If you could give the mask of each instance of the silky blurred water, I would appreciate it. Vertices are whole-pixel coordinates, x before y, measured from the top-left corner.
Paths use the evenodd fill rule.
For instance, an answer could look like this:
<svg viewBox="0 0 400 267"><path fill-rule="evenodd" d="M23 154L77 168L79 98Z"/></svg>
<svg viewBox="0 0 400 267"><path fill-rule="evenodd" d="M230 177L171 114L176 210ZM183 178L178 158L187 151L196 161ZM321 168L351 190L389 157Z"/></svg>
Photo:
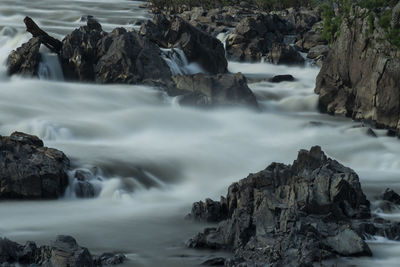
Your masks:
<svg viewBox="0 0 400 267"><path fill-rule="evenodd" d="M299 149L320 145L328 155L357 171L364 190L370 198L389 187L400 191L400 175L399 140L385 136L384 130L376 130L378 138L367 136L367 129L357 122L344 118L331 117L317 112L317 97L313 91L318 68L276 66L263 63L255 64L229 63L229 71L241 72L246 75L262 109L260 113L242 108L231 108L204 110L179 106L175 100L156 88L145 86L84 84L63 82L59 76L52 76L56 81L6 76L5 61L10 51L29 39L29 35L24 30L23 19L27 14L48 32L60 38L82 24L81 16L94 15L107 31L118 26L133 27L136 22L151 17L146 10L138 7L144 2L118 0L114 1L54 0L27 1L23 0L0 0L0 135L8 135L15 131L21 131L40 136L47 146L62 150L71 158L74 168L101 169L100 195L96 199L79 200L68 194L58 201L0 202L0 235L21 242L32 239L44 244L59 234L70 234L77 238L78 242L94 252L115 251L126 253L130 259L124 266L195 266L217 252L188 250L184 246L184 242L205 226L185 221L182 217L189 212L192 202L208 197L219 198L231 183L264 168L272 162L292 163ZM381 238L369 241L375 257L369 259L343 260L341 264L356 264L360 266L397 266L400 245ZM267 79L278 74L292 74L297 81L272 84ZM390 219L400 214L383 214ZM56 62L50 60L47 64L57 66ZM196 65L191 71L199 72Z"/></svg>

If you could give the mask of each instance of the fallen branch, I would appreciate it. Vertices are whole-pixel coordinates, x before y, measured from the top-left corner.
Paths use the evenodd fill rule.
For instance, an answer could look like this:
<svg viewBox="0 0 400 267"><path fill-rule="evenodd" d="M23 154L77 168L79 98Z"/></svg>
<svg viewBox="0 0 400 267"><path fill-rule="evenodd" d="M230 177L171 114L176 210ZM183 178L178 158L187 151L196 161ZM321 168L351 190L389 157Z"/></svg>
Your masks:
<svg viewBox="0 0 400 267"><path fill-rule="evenodd" d="M31 33L33 37L38 37L43 44L47 47L53 52L59 54L61 50L62 46L62 42L54 38L49 35L44 31L29 17L25 17L24 22L26 26L26 30Z"/></svg>

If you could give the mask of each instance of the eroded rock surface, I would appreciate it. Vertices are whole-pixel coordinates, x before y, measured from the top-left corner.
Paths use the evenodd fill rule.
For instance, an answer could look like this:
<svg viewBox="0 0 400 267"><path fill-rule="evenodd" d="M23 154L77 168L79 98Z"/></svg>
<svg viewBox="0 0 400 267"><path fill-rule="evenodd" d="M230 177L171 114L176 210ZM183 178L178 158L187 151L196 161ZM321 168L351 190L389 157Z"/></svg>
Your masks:
<svg viewBox="0 0 400 267"><path fill-rule="evenodd" d="M32 38L26 43L22 44L22 46L11 52L7 60L8 75L12 75L17 74L28 76L38 76L38 69L41 57L39 50L41 42L38 38Z"/></svg>
<svg viewBox="0 0 400 267"><path fill-rule="evenodd" d="M202 221L220 221L217 228L208 228L188 241L187 245L193 248L230 249L234 254L234 258L227 260L224 266L262 266L270 264L272 266L312 266L313 262L337 256L372 256L371 251L364 240L367 235L383 235L392 239L399 239L399 223L393 223L372 216L370 212L370 203L362 191L358 176L353 170L326 156L319 146L314 146L310 151L301 150L292 165L273 163L264 170L250 175L229 187L227 196L219 202L208 200L194 203L190 217Z"/></svg>
<svg viewBox="0 0 400 267"><path fill-rule="evenodd" d="M38 137L18 132L14 132L11 136L7 137L6 136L0 137L0 199L48 199L60 197L64 192L68 184L68 177L66 172L69 165L69 160L64 153L56 149L44 147L43 142Z"/></svg>

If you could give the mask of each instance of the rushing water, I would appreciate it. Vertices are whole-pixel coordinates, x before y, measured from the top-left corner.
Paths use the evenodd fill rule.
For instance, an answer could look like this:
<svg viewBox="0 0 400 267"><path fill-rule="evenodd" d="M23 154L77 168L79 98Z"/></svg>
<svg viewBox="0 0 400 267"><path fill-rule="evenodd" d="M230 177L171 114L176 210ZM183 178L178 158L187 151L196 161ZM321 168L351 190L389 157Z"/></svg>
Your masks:
<svg viewBox="0 0 400 267"><path fill-rule="evenodd" d="M176 101L155 88L145 86L101 85L63 82L54 59L47 57L43 65L43 80L6 76L4 62L9 52L30 38L23 28L24 15L32 16L45 29L60 38L82 23L81 16L94 15L107 31L117 26L133 27L136 21L150 17L146 10L138 8L142 2L118 0L109 1L71 0L0 0L0 135L8 135L17 130L37 135L44 140L46 145L64 151L72 160L74 168L91 170L98 183L99 197L88 200L77 199L70 193L58 201L0 202L0 235L21 242L32 239L44 244L59 234L70 234L93 252L115 251L127 253L129 260L124 266L195 266L217 252L188 250L183 243L204 226L183 220L193 202L207 197L218 198L232 182L264 168L273 161L290 163L296 158L298 149L321 145L326 153L358 172L365 192L371 198L387 187L400 191L400 160L398 156L400 141L385 136L385 131L376 131L378 138L369 137L360 123L321 114L316 111L317 97L313 92L317 68L302 68L256 64L228 63L231 72L241 71L247 76L262 108L262 113L240 108L216 109L207 111L178 106ZM347 264L396 266L400 258L400 244L380 238L369 241L375 257L340 261ZM275 84L267 82L267 78L277 74L293 74L298 81ZM400 213L384 214L387 218L400 220ZM185 71L198 72L198 66L186 67Z"/></svg>

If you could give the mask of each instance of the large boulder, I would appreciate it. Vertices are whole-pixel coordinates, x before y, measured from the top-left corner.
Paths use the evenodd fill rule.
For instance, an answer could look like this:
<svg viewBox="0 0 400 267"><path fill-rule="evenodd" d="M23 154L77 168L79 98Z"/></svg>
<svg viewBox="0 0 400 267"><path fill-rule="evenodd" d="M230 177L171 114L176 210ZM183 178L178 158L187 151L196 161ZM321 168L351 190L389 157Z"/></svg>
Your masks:
<svg viewBox="0 0 400 267"><path fill-rule="evenodd" d="M51 148L44 147L42 141L37 137L18 132L14 132L10 137L0 137L0 199L47 199L56 198L62 196L68 184L68 177L66 172L69 165L69 159L61 151Z"/></svg>
<svg viewBox="0 0 400 267"><path fill-rule="evenodd" d="M214 37L198 29L180 17L174 16L176 17L169 18L162 14L154 15L153 21L146 22L140 29L140 33L159 45L160 47L167 48L178 47L183 50L189 62L196 62L207 72L212 74L225 73L227 70L227 64L224 47L220 41Z"/></svg>
<svg viewBox="0 0 400 267"><path fill-rule="evenodd" d="M276 43L274 44L273 44L267 58L271 62L275 64L294 65L302 65L305 63L305 59L302 56L293 46L284 44Z"/></svg>
<svg viewBox="0 0 400 267"><path fill-rule="evenodd" d="M177 75L172 78L176 89L180 91L179 94L183 95L180 101L181 104L185 104L201 106L233 106L241 105L258 108L258 103L253 93L247 85L247 80L241 73L233 74L227 74L209 75L205 74L185 75Z"/></svg>
<svg viewBox="0 0 400 267"><path fill-rule="evenodd" d="M371 256L371 251L363 238L367 234L376 234L394 238L398 235L399 223L391 223L379 218L373 218L370 212L370 203L362 191L358 176L353 170L326 156L319 146L314 146L309 151L301 150L292 165L273 163L264 170L249 176L230 186L226 197L219 202L210 201L194 203L190 217L206 222L220 220L218 227L206 229L187 242L188 246L194 248L229 249L234 252L234 258L226 262L226 266L262 266L266 265L279 266L313 266L313 262L337 256Z"/></svg>
<svg viewBox="0 0 400 267"><path fill-rule="evenodd" d="M39 50L40 48L41 42L39 38L32 38L26 43L22 44L22 46L11 52L7 60L8 75L20 74L26 76L38 76L38 70L41 57Z"/></svg>
<svg viewBox="0 0 400 267"><path fill-rule="evenodd" d="M144 82L147 80L169 80L171 76L169 67L161 56L161 51L158 46L145 37L133 31L128 31L123 28L116 28L99 42L98 47L98 60L94 69L96 81L102 83L135 83Z"/></svg>
<svg viewBox="0 0 400 267"><path fill-rule="evenodd" d="M400 61L398 48L391 44L387 37L385 30L379 26L378 19L375 20L373 33L367 19L369 12L368 10L357 7L349 19L344 19L340 29L340 34L329 53L317 78L315 91L319 96L319 107L322 112L351 117L355 119L374 123L378 127L384 127L398 132L400 128Z"/></svg>

